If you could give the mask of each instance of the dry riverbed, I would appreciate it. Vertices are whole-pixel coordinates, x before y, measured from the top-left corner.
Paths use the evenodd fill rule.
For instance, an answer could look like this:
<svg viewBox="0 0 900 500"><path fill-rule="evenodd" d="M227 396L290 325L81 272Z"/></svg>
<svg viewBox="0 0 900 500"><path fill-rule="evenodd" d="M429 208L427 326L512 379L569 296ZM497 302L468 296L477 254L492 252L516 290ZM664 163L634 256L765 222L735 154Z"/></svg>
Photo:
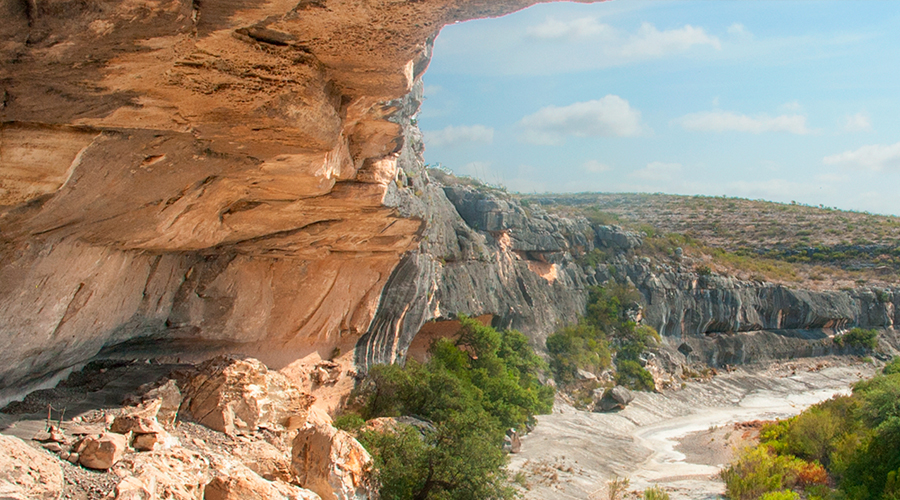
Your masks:
<svg viewBox="0 0 900 500"><path fill-rule="evenodd" d="M559 401L551 415L539 416L536 430L522 438L522 452L511 456L510 471L528 484L523 497L530 500L595 499L607 498L606 485L608 480L617 477L630 479L630 491L638 492L655 484L668 491L672 499L717 499L724 493L724 484L717 478L718 470L731 459L736 449L755 438L754 427L734 424L748 421L784 418L798 413L807 407L841 393L848 393L852 382L874 374L876 369L870 363L854 362L847 358L815 358L776 363L765 367L747 367L719 375L707 382L689 382L684 389L659 393L640 393L626 409L615 413L594 413L577 410Z"/></svg>

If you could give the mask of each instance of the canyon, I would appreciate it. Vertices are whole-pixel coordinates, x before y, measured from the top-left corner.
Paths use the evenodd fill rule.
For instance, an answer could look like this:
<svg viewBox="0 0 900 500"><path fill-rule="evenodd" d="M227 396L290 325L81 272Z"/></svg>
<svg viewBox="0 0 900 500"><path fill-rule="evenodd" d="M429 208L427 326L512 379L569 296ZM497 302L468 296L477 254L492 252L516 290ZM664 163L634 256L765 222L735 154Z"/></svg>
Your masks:
<svg viewBox="0 0 900 500"><path fill-rule="evenodd" d="M633 284L642 296L639 319L660 332L665 344L655 361L661 370L674 373L691 364L720 367L835 354L864 354L853 346L837 347L831 338L854 326L879 329L883 351L896 352L895 326L900 320L900 288L863 286L846 290L806 290L773 283L698 272L690 259L675 255L652 259L634 255L645 235L618 227L552 214L499 190L425 167L423 138L416 123L433 41L444 24L503 15L537 3L533 0L372 0L230 1L210 3L194 0L2 0L0 35L0 333L0 402L6 404L37 388L50 387L94 359L147 359L174 365L197 363L221 354L252 356L314 396L322 411L335 411L367 368L421 354L431 338L448 334L461 313L525 333L539 351L556 327L575 322L585 309L588 288L614 280ZM602 264L584 258L597 248L610 255Z"/></svg>

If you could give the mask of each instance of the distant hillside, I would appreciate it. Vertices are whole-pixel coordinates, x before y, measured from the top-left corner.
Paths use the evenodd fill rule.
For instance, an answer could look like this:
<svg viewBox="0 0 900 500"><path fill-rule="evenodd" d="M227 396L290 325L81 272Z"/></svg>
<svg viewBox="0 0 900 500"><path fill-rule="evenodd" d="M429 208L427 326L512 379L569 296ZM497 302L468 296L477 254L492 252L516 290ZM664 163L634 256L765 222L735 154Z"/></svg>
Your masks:
<svg viewBox="0 0 900 500"><path fill-rule="evenodd" d="M680 246L686 257L695 259L698 268L755 279L765 279L790 284L801 284L815 289L846 288L865 283L874 286L895 285L900 278L900 218L819 207L722 197L684 196L659 194L579 193L578 194L520 195L523 204L539 206L550 212L571 216L582 215L596 222L619 225L646 233L649 237L642 251L662 258Z"/></svg>

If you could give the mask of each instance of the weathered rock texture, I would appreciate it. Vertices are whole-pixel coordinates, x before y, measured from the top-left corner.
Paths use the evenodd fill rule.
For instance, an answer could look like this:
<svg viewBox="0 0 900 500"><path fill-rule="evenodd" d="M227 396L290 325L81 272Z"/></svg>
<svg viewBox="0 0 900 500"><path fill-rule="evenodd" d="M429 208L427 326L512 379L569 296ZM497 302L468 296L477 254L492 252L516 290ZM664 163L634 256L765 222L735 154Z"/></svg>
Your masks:
<svg viewBox="0 0 900 500"><path fill-rule="evenodd" d="M430 59L430 43L444 24L478 17L497 16L531 5L538 0L482 0L372 1L326 0L197 2L188 0L0 0L0 193L0 400L92 357L103 348L143 337L156 349L241 353L255 356L277 370L309 357L315 362L356 347L356 360L363 365L403 358L414 335L426 321L454 318L457 313L491 317L497 326L523 329L538 347L557 324L571 322L583 310L586 287L613 277L609 269L582 266L577 257L599 245L623 254L640 242L636 235L527 210L497 193L433 181L423 171L421 136L413 120L422 98L421 76ZM703 334L775 329L781 332L860 325L889 327L897 320L897 294L888 302L873 302L866 291L815 295L757 283L717 282L707 287L689 272L650 269L621 256L615 263L645 294L647 320L676 342L710 342ZM729 347L735 359L751 359Z"/></svg>
<svg viewBox="0 0 900 500"><path fill-rule="evenodd" d="M302 392L280 373L268 370L264 364L254 359L242 359L230 356L217 356L197 366L197 373L186 383L183 407L189 409L194 419L209 428L229 434L239 431L253 431L262 426L274 428L288 427L290 420L294 418L304 421L314 398Z"/></svg>
<svg viewBox="0 0 900 500"><path fill-rule="evenodd" d="M367 451L349 434L325 422L311 422L299 430L293 441L291 466L296 480L302 487L313 491L326 500L366 500L377 497L377 490L372 473L373 463Z"/></svg>
<svg viewBox="0 0 900 500"><path fill-rule="evenodd" d="M16 437L0 435L0 497L13 500L55 500L61 496L63 488L63 474L58 460L49 454L38 451Z"/></svg>
<svg viewBox="0 0 900 500"><path fill-rule="evenodd" d="M539 0L437 0L421 2L326 0L197 2L188 0L140 0L136 1L2 0L0 7L0 255L0 330L5 348L0 356L0 390L7 392L84 361L106 346L147 335L206 343L259 355L278 367L318 350L326 356L338 344L352 345L369 326L384 285L403 253L415 247L424 221L400 216L385 198L403 196L397 164L409 118L400 113L401 101L428 65L431 40L445 24L473 18L502 15L535 3Z"/></svg>
<svg viewBox="0 0 900 500"><path fill-rule="evenodd" d="M359 362L365 365L404 358L414 337L426 322L450 320L460 313L490 317L495 326L522 329L540 349L544 340L559 324L572 323L584 310L587 288L611 280L628 281L643 294L641 321L657 329L672 349L683 346L680 361L702 362L715 366L848 352L836 346L830 337L853 326L892 330L900 319L900 290L860 288L856 290L821 292L793 289L769 283L744 281L717 275L700 276L676 257L664 262L635 256L633 250L642 245L640 236L617 227L593 225L583 219L568 219L549 215L539 209L527 210L502 192L483 186L466 186L435 171L416 179L421 197L400 205L402 213L413 213L428 222L419 248L405 256L388 281L371 329L358 343ZM594 264L583 257L597 247L608 254L609 262Z"/></svg>

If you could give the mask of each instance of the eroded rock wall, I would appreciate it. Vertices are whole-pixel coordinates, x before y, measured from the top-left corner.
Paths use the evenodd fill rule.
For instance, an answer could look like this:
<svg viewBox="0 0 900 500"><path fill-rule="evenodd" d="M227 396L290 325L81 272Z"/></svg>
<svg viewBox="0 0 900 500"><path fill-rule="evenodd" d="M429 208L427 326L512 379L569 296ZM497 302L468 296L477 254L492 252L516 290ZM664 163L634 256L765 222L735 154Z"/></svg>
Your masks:
<svg viewBox="0 0 900 500"><path fill-rule="evenodd" d="M682 361L695 361L715 366L761 362L787 358L856 352L836 346L830 337L856 326L892 331L900 316L900 290L860 288L855 290L811 291L763 282L751 282L714 274L701 276L679 258L659 259L641 257L633 251L642 245L641 236L613 226L590 225L587 220L559 218L537 209L527 209L506 194L483 185L469 186L465 182L434 171L418 179L420 196L401 208L427 221L421 245L406 256L388 281L374 322L357 347L361 365L402 360L416 334L425 322L451 320L459 314L490 317L497 328L517 328L529 335L535 347L542 350L546 337L561 325L573 323L584 310L588 287L612 280L631 282L642 294L641 321L657 329L673 351L684 344ZM596 264L584 257L597 247L605 251L608 261ZM884 337L898 349L896 334Z"/></svg>
<svg viewBox="0 0 900 500"><path fill-rule="evenodd" d="M0 392L6 393L88 359L102 348L137 336L155 335L161 348L172 338L252 352L278 367L311 353L327 358L336 345L352 345L369 326L385 284L402 255L416 246L425 222L402 215L384 200L409 187L395 182L409 114L399 108L430 61L429 43L444 24L480 17L497 16L531 5L535 0L432 0L419 2L324 0L199 2L195 0L0 0L0 231L0 337L6 347L0 355Z"/></svg>

